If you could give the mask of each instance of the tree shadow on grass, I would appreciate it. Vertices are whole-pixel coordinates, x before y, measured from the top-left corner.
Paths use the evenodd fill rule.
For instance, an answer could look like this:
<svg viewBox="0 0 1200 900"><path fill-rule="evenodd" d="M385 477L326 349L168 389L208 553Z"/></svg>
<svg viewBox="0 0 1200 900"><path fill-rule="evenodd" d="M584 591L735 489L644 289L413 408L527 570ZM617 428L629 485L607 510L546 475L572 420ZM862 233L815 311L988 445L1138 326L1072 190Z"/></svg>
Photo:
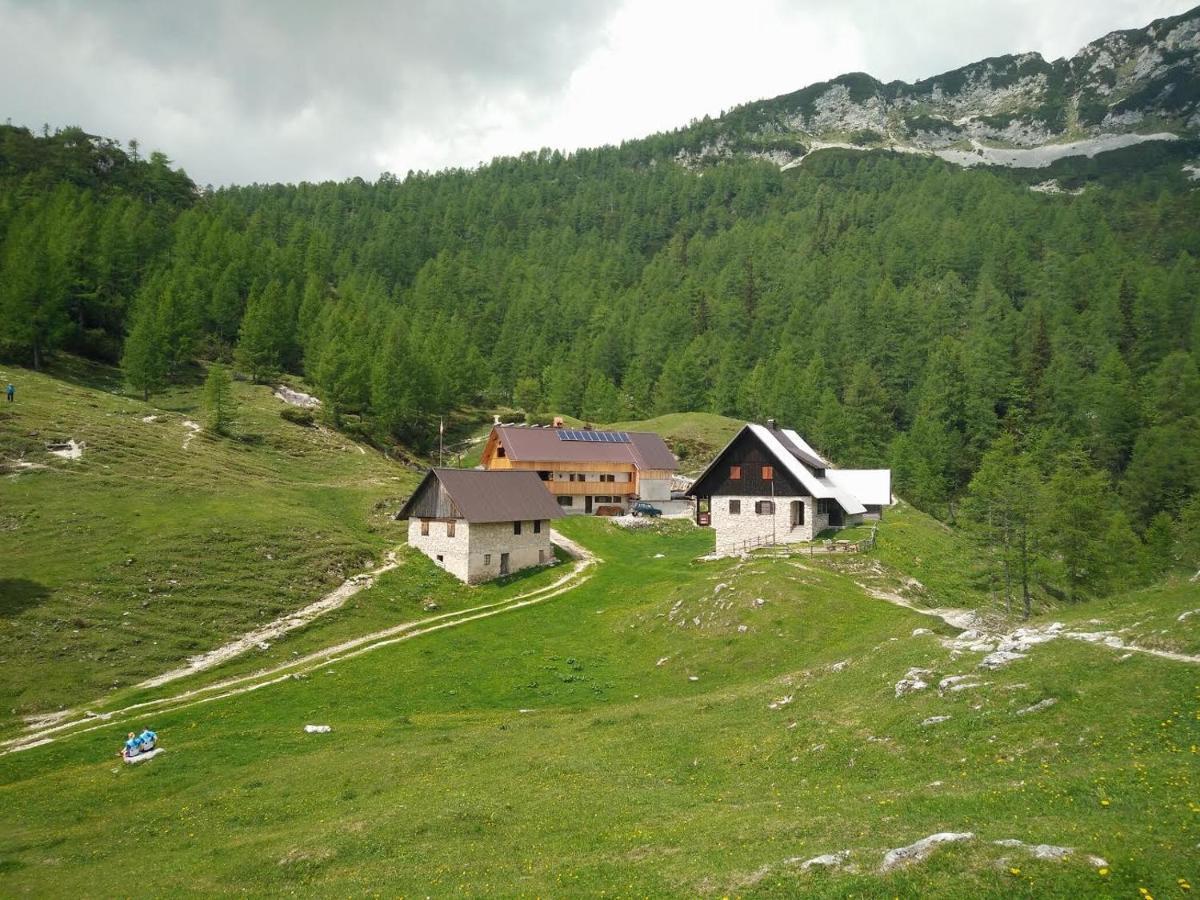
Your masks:
<svg viewBox="0 0 1200 900"><path fill-rule="evenodd" d="M51 598L52 592L48 587L32 580L19 579L0 579L0 618L12 617L24 610Z"/></svg>

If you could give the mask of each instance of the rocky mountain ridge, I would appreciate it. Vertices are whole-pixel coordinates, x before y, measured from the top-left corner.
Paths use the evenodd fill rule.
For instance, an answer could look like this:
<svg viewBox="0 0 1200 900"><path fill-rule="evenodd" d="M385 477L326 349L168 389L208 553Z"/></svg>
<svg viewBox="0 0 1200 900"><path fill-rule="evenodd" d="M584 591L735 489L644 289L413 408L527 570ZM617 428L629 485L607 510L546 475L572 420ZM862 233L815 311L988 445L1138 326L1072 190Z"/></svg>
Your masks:
<svg viewBox="0 0 1200 900"><path fill-rule="evenodd" d="M774 98L750 103L683 129L676 159L694 166L737 155L761 157L784 167L796 165L811 151L832 146L867 149L880 148L937 155L962 165L1042 166L1067 155L1089 155L1149 140L1169 140L1200 135L1200 11L1199 7L1178 16L1157 20L1144 28L1113 32L1085 46L1071 58L1048 62L1037 52L989 58L912 84L896 81L885 84L865 73L851 73Z"/></svg>

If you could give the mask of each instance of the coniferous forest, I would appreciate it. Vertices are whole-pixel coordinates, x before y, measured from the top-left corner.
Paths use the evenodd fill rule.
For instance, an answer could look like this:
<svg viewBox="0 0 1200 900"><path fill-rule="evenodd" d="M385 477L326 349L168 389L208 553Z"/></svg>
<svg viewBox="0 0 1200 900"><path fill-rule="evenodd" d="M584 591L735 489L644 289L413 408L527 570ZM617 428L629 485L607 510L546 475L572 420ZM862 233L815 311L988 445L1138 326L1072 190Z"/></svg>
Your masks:
<svg viewBox="0 0 1200 900"><path fill-rule="evenodd" d="M845 465L892 465L898 494L943 518L976 528L1017 591L1049 565L1067 595L1104 592L1200 555L1200 194L1181 166L1198 152L1194 141L1147 145L1034 170L966 169L917 155L828 150L787 171L750 158L692 169L671 161L686 132L566 155L544 150L466 170L331 183L199 189L164 156L70 129L40 134L7 125L0 128L0 355L39 368L63 351L121 365L131 391L149 396L203 361L222 361L256 381L296 372L316 387L332 420L378 442L427 446L438 415L455 407L505 405L605 422L689 409L787 422ZM1055 177L1062 194L1029 190Z"/></svg>

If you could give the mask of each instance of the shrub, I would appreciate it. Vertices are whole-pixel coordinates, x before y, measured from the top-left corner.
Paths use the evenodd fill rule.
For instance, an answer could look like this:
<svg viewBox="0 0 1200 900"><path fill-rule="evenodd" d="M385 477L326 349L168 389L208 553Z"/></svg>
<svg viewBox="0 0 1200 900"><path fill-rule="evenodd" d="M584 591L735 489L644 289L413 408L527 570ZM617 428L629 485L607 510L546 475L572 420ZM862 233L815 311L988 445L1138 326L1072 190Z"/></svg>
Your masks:
<svg viewBox="0 0 1200 900"><path fill-rule="evenodd" d="M291 406L285 406L280 413L281 418L289 422L305 427L312 427L314 424L314 416L311 410L299 407Z"/></svg>

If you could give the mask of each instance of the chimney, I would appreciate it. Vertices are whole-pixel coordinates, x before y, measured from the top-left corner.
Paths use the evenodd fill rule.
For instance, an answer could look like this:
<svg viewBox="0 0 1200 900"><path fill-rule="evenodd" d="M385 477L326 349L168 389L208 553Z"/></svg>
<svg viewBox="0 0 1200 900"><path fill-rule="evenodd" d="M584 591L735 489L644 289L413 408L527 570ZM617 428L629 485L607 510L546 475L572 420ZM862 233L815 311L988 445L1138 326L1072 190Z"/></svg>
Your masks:
<svg viewBox="0 0 1200 900"><path fill-rule="evenodd" d="M564 421L562 416L555 416L553 419L553 427L559 429L564 428Z"/></svg>
<svg viewBox="0 0 1200 900"><path fill-rule="evenodd" d="M777 430L777 424L775 418L768 418L766 421L766 427L771 431Z"/></svg>

